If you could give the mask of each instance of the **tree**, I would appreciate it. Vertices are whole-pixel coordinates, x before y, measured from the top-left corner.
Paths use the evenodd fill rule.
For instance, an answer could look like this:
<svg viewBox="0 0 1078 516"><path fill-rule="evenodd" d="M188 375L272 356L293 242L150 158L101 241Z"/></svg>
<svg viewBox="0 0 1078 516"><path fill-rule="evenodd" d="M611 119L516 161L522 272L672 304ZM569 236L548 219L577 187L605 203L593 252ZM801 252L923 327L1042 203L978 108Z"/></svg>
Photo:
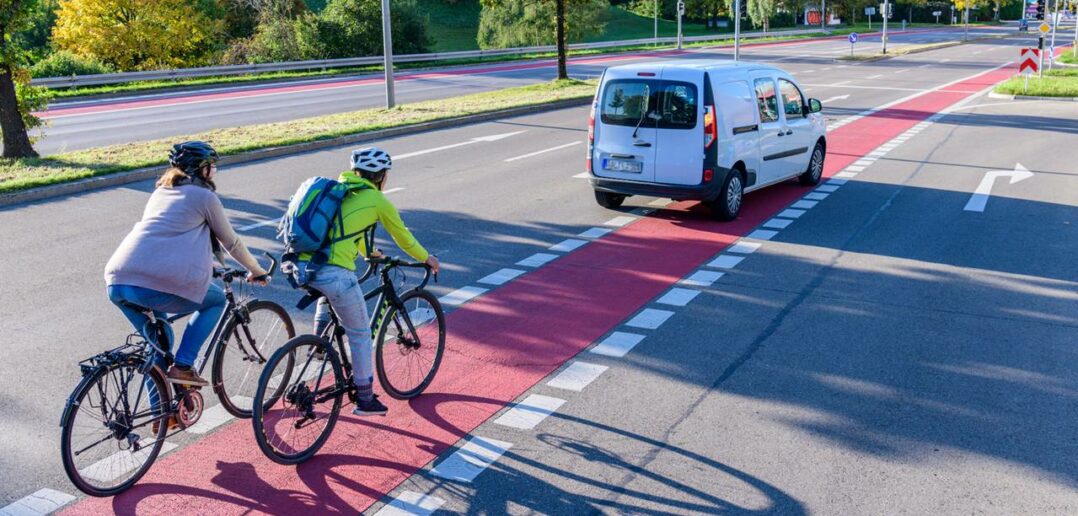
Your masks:
<svg viewBox="0 0 1078 516"><path fill-rule="evenodd" d="M41 123L32 113L35 107L41 106L47 99L40 89L31 87L29 83L29 75L25 68L27 53L14 35L32 25L32 14L37 6L37 0L0 0L0 128L3 140L3 157L8 158L37 157L37 153L33 148L28 132L28 127Z"/></svg>
<svg viewBox="0 0 1078 516"><path fill-rule="evenodd" d="M762 26L764 32L768 31L770 27L769 22L770 18L775 15L775 0L746 0L747 13L754 26Z"/></svg>
<svg viewBox="0 0 1078 516"><path fill-rule="evenodd" d="M382 15L380 0L330 0L318 17L322 24L321 33L330 58L340 58L383 54ZM427 30L427 20L421 15L418 7L414 0L393 0L391 5L393 38L393 52L399 54L410 54L427 52L433 43Z"/></svg>
<svg viewBox="0 0 1078 516"><path fill-rule="evenodd" d="M207 15L196 2L188 0L61 0L53 35L54 45L82 56L94 57L121 70L143 70L191 66L204 62L217 43L216 37L222 32L221 23Z"/></svg>
<svg viewBox="0 0 1078 516"><path fill-rule="evenodd" d="M553 43L557 46L558 62L558 79L567 79L567 40L580 39L589 34L601 33L605 25L604 16L609 5L608 0L481 0L483 8L481 15L477 41L481 48L500 48L539 45Z"/></svg>

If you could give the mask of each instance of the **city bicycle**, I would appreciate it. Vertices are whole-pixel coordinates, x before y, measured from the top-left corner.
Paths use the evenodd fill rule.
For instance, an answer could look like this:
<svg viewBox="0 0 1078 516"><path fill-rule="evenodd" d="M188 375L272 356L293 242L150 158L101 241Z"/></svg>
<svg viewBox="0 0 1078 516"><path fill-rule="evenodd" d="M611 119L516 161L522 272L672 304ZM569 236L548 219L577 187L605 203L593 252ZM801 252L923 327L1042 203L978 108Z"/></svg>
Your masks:
<svg viewBox="0 0 1078 516"><path fill-rule="evenodd" d="M129 335L125 344L79 362L83 377L68 399L61 420L61 451L65 472L78 489L91 496L112 496L130 488L143 476L161 452L165 439L194 425L203 414L204 400L199 388L169 384L165 372L173 361L170 344L173 339L170 324L186 314L168 316L143 307L130 305L150 318L143 331ZM294 326L286 310L273 302L258 299L238 300L232 282L245 277L248 271L221 266L213 271L213 276L222 280L226 298L226 308L197 369L200 375L212 358L211 384L226 411L239 418L250 418L258 377L270 353L295 335ZM272 264L265 278L269 281L278 262L267 253Z"/></svg>
<svg viewBox="0 0 1078 516"><path fill-rule="evenodd" d="M255 396L253 422L256 441L267 457L280 464L299 464L311 458L327 441L337 421L345 398L354 405L357 396L344 337L346 332L331 309L331 324L319 335L302 335L291 340L275 352L263 370ZM377 299L371 330L374 335L375 367L379 381L385 392L395 399L409 399L418 396L428 387L435 376L444 352L446 333L445 314L437 298L424 289L433 273L427 264L405 262L395 258L369 257L369 266L360 283L378 272L381 284L365 295L365 300ZM392 276L397 271L402 282L406 279L401 268L422 268L425 274L416 286L398 295ZM321 294L308 288L307 302L318 299Z"/></svg>

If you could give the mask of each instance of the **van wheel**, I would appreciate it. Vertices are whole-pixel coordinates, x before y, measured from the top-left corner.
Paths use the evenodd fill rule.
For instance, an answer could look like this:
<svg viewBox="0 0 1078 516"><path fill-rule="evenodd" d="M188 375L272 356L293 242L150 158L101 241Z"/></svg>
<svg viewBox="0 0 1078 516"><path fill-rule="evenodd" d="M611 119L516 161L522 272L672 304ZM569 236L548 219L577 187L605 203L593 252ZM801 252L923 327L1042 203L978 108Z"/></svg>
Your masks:
<svg viewBox="0 0 1078 516"><path fill-rule="evenodd" d="M810 186L818 184L822 177L825 155L825 150L822 142L817 142L812 154L810 160L807 170L799 176L799 182L803 185Z"/></svg>
<svg viewBox="0 0 1078 516"><path fill-rule="evenodd" d="M601 206L608 209L615 209L620 207L623 203L627 196L619 194L615 194L596 190L594 193L597 203Z"/></svg>
<svg viewBox="0 0 1078 516"><path fill-rule="evenodd" d="M743 185L740 173L736 170L732 170L727 177L718 197L712 201L707 202L715 218L720 220L727 221L735 219L739 214L742 205L743 197Z"/></svg>

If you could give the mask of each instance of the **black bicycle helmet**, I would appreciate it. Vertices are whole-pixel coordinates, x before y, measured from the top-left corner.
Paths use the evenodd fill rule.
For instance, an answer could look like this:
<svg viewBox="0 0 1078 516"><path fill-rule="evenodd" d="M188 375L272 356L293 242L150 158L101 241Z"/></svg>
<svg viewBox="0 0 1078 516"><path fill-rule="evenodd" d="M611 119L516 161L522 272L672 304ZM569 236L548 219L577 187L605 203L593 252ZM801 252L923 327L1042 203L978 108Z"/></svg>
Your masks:
<svg viewBox="0 0 1078 516"><path fill-rule="evenodd" d="M174 145L169 154L169 162L171 166L178 168L187 174L199 177L201 176L200 171L204 166L214 164L219 160L219 156L215 149L207 143L202 141L188 141Z"/></svg>

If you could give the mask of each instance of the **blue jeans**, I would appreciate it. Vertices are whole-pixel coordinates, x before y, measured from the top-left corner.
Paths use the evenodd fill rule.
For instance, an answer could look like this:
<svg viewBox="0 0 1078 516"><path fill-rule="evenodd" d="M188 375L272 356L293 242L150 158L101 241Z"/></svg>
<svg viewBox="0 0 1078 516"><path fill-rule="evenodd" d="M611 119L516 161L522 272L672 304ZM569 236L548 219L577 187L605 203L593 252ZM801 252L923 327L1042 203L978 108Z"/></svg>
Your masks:
<svg viewBox="0 0 1078 516"><path fill-rule="evenodd" d="M193 366L201 348L216 326L224 310L226 302L224 291L212 283L209 290L200 304L175 295L140 287L124 285L113 285L108 287L109 300L116 304L131 323L147 340L155 340L155 335L147 335L146 328L149 318L141 312L123 305L123 301L154 310L155 317L162 318L170 314L194 314L188 321L180 343L175 355L175 364L188 367ZM161 347L172 345L170 343L156 343Z"/></svg>
<svg viewBox="0 0 1078 516"><path fill-rule="evenodd" d="M354 272L337 266L325 265L319 269L314 280L310 281L309 285L323 293L325 297L319 300L315 316L316 331L329 322L331 305L346 333L352 357L353 380L357 387L369 389L373 382L373 345L368 312L364 295Z"/></svg>

